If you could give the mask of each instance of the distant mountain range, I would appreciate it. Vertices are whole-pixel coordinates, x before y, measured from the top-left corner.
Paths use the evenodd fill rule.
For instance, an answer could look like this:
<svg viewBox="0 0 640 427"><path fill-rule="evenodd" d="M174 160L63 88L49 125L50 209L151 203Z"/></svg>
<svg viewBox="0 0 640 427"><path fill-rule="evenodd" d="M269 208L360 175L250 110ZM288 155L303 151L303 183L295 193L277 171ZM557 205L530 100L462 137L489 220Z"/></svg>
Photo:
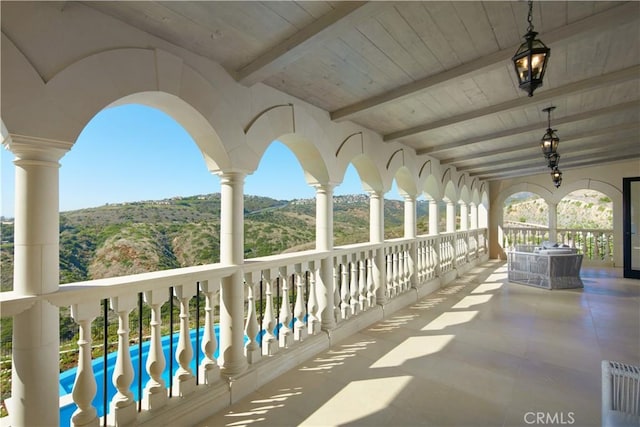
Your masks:
<svg viewBox="0 0 640 427"><path fill-rule="evenodd" d="M219 262L220 193L210 194L151 201L111 204L100 207L63 212L60 216L60 282L64 283ZM315 199L276 200L268 197L245 196L245 258L252 258L286 252L310 249L315 246ZM334 196L334 245L364 242L369 240L369 198L365 195ZM13 254L13 222L4 220L2 226L2 245L0 249L0 271L2 290L12 290ZM385 200L385 238L401 237L403 233L403 201ZM421 201L418 205L419 228L426 230L428 205Z"/></svg>
<svg viewBox="0 0 640 427"><path fill-rule="evenodd" d="M60 216L60 282L64 283L219 262L220 193L213 194L116 204L64 212ZM276 200L271 198L247 195L244 200L245 216L245 257L250 258L309 249L315 247L315 199ZM600 193L586 190L572 193L558 205L558 228L611 228L612 214L611 201ZM369 196L359 195L334 196L334 242L335 246L369 241ZM548 214L544 201L536 196L520 193L505 202L505 224L529 223L546 224ZM12 290L13 272L13 222L3 218L1 226L0 267L1 290ZM385 200L385 239L403 236L404 202L395 200ZM421 200L417 202L418 234L427 233L428 223L428 202Z"/></svg>

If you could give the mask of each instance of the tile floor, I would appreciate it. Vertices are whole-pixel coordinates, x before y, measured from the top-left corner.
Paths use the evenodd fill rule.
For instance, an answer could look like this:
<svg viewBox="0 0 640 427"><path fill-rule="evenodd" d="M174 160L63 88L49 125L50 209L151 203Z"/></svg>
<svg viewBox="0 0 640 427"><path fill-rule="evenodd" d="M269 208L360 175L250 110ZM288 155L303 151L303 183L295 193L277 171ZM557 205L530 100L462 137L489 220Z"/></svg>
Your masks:
<svg viewBox="0 0 640 427"><path fill-rule="evenodd" d="M506 264L490 261L447 286L339 343L264 386L241 401L199 424L203 427L232 426L495 426L558 425L599 426L601 415L601 360L606 359L640 365L640 281L621 278L621 269L582 269L584 289L550 291L506 282Z"/></svg>

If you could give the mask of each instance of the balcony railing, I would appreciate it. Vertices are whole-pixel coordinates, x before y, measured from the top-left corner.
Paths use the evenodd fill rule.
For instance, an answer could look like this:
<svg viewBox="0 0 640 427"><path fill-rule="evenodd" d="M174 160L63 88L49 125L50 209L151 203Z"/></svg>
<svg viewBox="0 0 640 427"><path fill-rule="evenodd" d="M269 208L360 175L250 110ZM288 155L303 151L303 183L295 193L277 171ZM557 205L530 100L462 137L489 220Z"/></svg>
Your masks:
<svg viewBox="0 0 640 427"><path fill-rule="evenodd" d="M609 266L613 264L614 248L613 229L556 229L557 233L555 238L550 236L550 230L546 228L514 227L503 227L502 248L512 248L516 245L540 245L545 241L552 241L576 249L579 253L584 255L584 264L603 265Z"/></svg>
<svg viewBox="0 0 640 427"><path fill-rule="evenodd" d="M221 328L217 337L217 312L222 302L220 294L222 280L240 271L244 278L244 355L248 364L255 366L275 355L304 345L309 338L322 332L322 309L320 302L322 263L329 261L333 266L333 317L338 327L402 296L412 290L459 268L487 253L487 229L479 229L408 239L396 239L377 244L360 244L338 247L331 251L308 251L246 260L242 266L206 265L61 285L55 293L39 296L22 296L10 291L0 294L2 318L16 316L42 299L58 307L71 306L70 314L78 326L75 380L69 394L59 399L68 412L71 425L82 425L99 419L102 425L139 423L146 412L166 406L174 400L225 382L216 357L219 342L230 342L230 331ZM117 338L108 332L117 324ZM130 322L135 318L138 323L131 329ZM108 358L116 361L107 369Z"/></svg>

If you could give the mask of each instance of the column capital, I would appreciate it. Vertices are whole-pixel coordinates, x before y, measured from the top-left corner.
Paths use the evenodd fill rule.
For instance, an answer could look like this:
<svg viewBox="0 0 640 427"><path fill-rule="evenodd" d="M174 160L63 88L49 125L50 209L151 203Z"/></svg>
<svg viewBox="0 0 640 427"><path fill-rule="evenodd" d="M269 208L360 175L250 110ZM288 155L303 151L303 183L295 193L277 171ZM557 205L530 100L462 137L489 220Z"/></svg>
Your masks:
<svg viewBox="0 0 640 427"><path fill-rule="evenodd" d="M247 173L240 171L222 171L214 173L221 179L221 184L232 184L242 182L244 182L244 179L247 175Z"/></svg>
<svg viewBox="0 0 640 427"><path fill-rule="evenodd" d="M376 199L382 199L384 196L384 192L382 191L374 190L370 190L365 192L371 197L369 198Z"/></svg>
<svg viewBox="0 0 640 427"><path fill-rule="evenodd" d="M14 134L10 134L8 138L2 144L17 157L17 160L33 160L49 162L57 162L72 148L73 143L69 142L29 136Z"/></svg>
<svg viewBox="0 0 640 427"><path fill-rule="evenodd" d="M316 193L332 193L333 189L335 188L335 184L330 182L323 183L315 182L317 183L310 184L316 191Z"/></svg>

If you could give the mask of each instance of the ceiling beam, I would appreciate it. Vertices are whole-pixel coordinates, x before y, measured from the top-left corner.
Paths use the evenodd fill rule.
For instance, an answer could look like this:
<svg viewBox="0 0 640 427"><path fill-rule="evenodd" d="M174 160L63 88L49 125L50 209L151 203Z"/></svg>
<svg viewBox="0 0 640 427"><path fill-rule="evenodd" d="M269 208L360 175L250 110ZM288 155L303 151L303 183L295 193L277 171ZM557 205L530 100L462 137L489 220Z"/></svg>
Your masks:
<svg viewBox="0 0 640 427"><path fill-rule="evenodd" d="M389 142L462 122L473 120L493 114L499 113L531 105L532 100L529 97L523 96L518 98L507 101L480 109L417 126L388 134L383 136L384 142ZM574 82L563 86L543 91L536 95L534 102L538 104L558 97L589 90L629 80L636 79L640 73L640 65L636 65L624 69Z"/></svg>
<svg viewBox="0 0 640 427"><path fill-rule="evenodd" d="M611 153L611 155L594 157L593 155L588 155L583 157L571 159L561 166L562 171L581 167L597 165L602 166L602 165L618 161L627 160L640 159L640 153L636 151ZM504 179L510 177L518 177L527 175L531 175L548 171L548 167L544 164L537 166L533 166L528 168L518 167L503 168L492 173L470 173L469 177L476 177L481 180L491 180Z"/></svg>
<svg viewBox="0 0 640 427"><path fill-rule="evenodd" d="M489 157L522 151L530 149L534 149L539 150L539 141L527 142L507 148L497 149L488 151L484 151L480 153L473 153L463 156L440 160L440 165L449 164L458 164L466 161L475 160L479 160L485 157ZM633 122L604 128L586 129L580 132L561 138L560 145L587 138L611 134L618 134L625 131L632 130L638 130L640 123L636 122ZM457 167L459 172L462 168Z"/></svg>
<svg viewBox="0 0 640 427"><path fill-rule="evenodd" d="M451 83L468 77L482 70L504 65L504 61L510 60L520 44L483 56L474 60L438 74L426 77L416 81L393 89L389 91L339 109L330 113L331 119L335 121L351 120L354 116L367 112L372 109L381 107L389 103L398 101L414 95L419 92L447 83ZM637 18L637 5L630 2L583 19L544 34L545 43L549 45L562 42L567 43L573 38L592 31L612 26L616 26Z"/></svg>
<svg viewBox="0 0 640 427"><path fill-rule="evenodd" d="M383 8L389 6L389 2L339 2L337 7L332 11L324 15L242 67L235 71L235 80L248 87L265 80L308 53L313 49L328 40L336 38L340 33L350 29L359 21L370 17Z"/></svg>
<svg viewBox="0 0 640 427"><path fill-rule="evenodd" d="M460 141L456 141L416 151L418 155L427 154L431 155L445 151L459 148L478 143L490 141L497 139L521 134L546 128L548 124L546 121L515 128L509 129ZM612 106L554 119L554 126L585 120L604 115L618 113L630 109L635 109L640 108L640 101L631 101ZM442 164L455 159L440 160ZM458 156L456 159L458 160L470 156Z"/></svg>
<svg viewBox="0 0 640 427"><path fill-rule="evenodd" d="M579 151L570 151L569 155L577 153L584 156L589 153L602 153L608 150L616 150L620 151L626 148L635 148L628 145L637 143L637 134L625 139L617 139L612 142L607 143L604 147L601 141L592 142L580 145ZM476 165L464 166L459 167L454 164L458 172L476 173L483 170L506 166L507 167L522 163L531 163L533 159L531 155L522 155L522 156L505 159L500 159ZM545 158L540 151L535 146L537 155L534 159L539 161L544 165ZM565 162L574 159L574 157L565 158L560 152L560 163L563 167ZM585 137L575 139L584 139Z"/></svg>

